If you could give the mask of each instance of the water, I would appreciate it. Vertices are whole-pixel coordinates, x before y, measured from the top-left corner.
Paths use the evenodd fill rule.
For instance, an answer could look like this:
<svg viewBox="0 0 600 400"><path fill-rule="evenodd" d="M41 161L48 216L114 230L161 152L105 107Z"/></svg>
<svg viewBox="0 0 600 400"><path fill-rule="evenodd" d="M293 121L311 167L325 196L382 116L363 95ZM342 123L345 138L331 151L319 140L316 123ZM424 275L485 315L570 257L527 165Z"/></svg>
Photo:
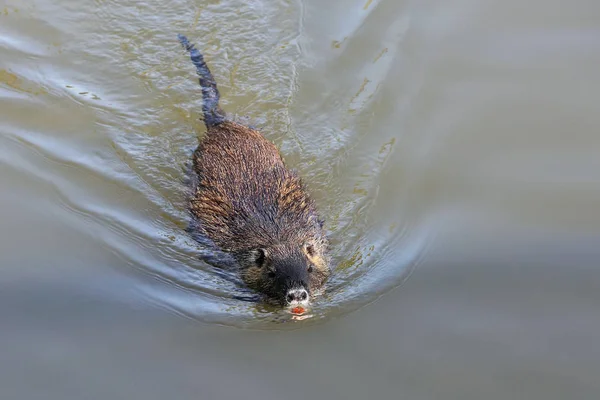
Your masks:
<svg viewBox="0 0 600 400"><path fill-rule="evenodd" d="M169 2L1 0L0 5L0 233L0 386L6 399L133 398L280 398L533 399L596 398L599 392L600 276L600 178L598 93L600 89L600 6L592 1L565 2L397 1L173 1ZM232 297L248 294L240 283L222 276L197 259L201 249L184 231L187 223L185 169L203 127L198 120L201 103L192 65L175 37L182 32L203 51L219 83L225 111L260 128L305 178L327 222L337 266L326 296L317 303L311 318L296 322L283 313Z"/></svg>

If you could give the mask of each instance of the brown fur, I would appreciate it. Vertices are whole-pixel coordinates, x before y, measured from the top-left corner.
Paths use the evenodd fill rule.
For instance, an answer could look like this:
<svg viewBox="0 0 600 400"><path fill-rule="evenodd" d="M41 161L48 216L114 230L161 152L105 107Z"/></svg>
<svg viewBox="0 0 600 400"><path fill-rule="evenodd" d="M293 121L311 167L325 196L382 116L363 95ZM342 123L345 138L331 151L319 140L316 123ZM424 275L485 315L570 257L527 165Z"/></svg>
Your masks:
<svg viewBox="0 0 600 400"><path fill-rule="evenodd" d="M242 268L241 278L253 289L269 294L268 266L291 260L305 261L307 266L314 266L310 280L310 292L317 292L329 275L329 262L326 254L328 243L317 215L316 207L296 173L287 169L276 147L257 131L230 121L209 128L206 135L194 153L193 166L199 179L189 206L198 223L198 230L224 251L232 253ZM256 264L256 249L264 249L270 262L265 266Z"/></svg>
<svg viewBox="0 0 600 400"><path fill-rule="evenodd" d="M194 237L203 241L207 238L221 250L232 256L241 268L241 278L252 288L267 295L271 299L286 304L287 292L294 293L304 289L302 300L306 300L306 295L319 292L330 273L327 252L328 243L314 204L297 174L287 168L276 147L255 130L228 120L219 106L219 92L215 81L201 53L182 35L177 36L189 54L198 74L203 96L203 118L208 129L206 135L194 153L193 168L197 176L197 183L189 206L195 220L192 225ZM287 302L298 300L292 296Z"/></svg>

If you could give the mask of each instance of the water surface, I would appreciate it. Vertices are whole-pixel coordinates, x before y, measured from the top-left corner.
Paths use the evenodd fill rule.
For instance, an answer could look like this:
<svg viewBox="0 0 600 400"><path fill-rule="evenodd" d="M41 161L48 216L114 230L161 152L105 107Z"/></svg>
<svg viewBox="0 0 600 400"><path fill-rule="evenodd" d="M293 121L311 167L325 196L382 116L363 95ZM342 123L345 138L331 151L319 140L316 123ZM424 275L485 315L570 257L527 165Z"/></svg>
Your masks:
<svg viewBox="0 0 600 400"><path fill-rule="evenodd" d="M600 157L598 94L600 90L600 7L595 2L433 1L175 1L170 2L5 0L0 6L0 214L2 225L0 248L0 386L6 398L33 399L98 398L285 398L532 399L596 398L599 392L600 276ZM175 34L184 32L204 53L220 87L224 109L237 120L255 125L279 146L286 159L305 178L327 222L336 268L327 293L306 321L292 321L287 314L234 298L248 293L234 276L222 276L197 258L202 249L186 233L186 170L190 155L205 130L199 119L201 100L193 68Z"/></svg>

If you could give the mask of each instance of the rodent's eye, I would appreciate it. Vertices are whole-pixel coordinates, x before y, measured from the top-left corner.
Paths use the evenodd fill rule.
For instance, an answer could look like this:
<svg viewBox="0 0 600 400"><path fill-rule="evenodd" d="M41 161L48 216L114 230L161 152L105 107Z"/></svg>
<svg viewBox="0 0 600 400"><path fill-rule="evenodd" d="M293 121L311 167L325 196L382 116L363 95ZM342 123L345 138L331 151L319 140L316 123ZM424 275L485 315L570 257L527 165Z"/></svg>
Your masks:
<svg viewBox="0 0 600 400"><path fill-rule="evenodd" d="M273 270L269 270L267 274L269 276L267 277L274 278L275 278L276 275L274 271Z"/></svg>
<svg viewBox="0 0 600 400"><path fill-rule="evenodd" d="M312 273L313 271L313 267L311 264L308 268L308 273Z"/></svg>
<svg viewBox="0 0 600 400"><path fill-rule="evenodd" d="M312 245L308 244L304 247L306 253L309 257L313 257L314 255L314 247Z"/></svg>

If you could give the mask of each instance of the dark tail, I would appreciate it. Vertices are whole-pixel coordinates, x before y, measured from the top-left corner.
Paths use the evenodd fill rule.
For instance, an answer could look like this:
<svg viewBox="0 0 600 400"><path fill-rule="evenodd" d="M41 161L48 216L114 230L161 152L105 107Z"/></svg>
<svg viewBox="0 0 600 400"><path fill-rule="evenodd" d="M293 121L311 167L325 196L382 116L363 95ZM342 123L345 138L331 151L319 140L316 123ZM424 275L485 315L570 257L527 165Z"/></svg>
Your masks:
<svg viewBox="0 0 600 400"><path fill-rule="evenodd" d="M201 87L203 99L203 104L202 109L204 122L208 128L218 125L225 121L224 113L219 106L220 95L215 81L202 55L188 40L184 35L178 34L178 39L186 50L189 51L192 62L196 68L197 73L199 77L199 83Z"/></svg>

